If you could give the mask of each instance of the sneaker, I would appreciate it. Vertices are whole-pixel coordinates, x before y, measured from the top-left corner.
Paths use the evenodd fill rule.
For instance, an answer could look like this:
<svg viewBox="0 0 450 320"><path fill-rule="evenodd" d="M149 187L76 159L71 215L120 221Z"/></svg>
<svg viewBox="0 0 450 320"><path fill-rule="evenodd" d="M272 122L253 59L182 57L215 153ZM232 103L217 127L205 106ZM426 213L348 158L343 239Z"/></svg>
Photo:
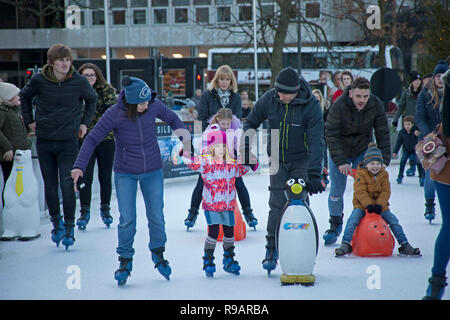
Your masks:
<svg viewBox="0 0 450 320"><path fill-rule="evenodd" d="M412 256L421 256L419 248L413 248L408 242L403 244L398 248L399 254L399 255Z"/></svg>
<svg viewBox="0 0 450 320"><path fill-rule="evenodd" d="M350 243L343 241L340 247L335 249L335 256L338 257L342 256L346 254L348 254L352 252L352 247Z"/></svg>

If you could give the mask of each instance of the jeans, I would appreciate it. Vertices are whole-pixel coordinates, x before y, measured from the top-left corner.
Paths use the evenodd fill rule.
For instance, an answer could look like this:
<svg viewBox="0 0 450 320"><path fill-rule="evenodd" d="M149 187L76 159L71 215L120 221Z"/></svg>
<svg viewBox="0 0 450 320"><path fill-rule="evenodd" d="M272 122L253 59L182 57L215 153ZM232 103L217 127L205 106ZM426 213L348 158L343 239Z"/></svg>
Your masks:
<svg viewBox="0 0 450 320"><path fill-rule="evenodd" d="M152 171L146 173L138 174L115 173L115 182L116 194L120 215L118 229L118 246L116 251L121 257L128 258L132 258L134 254L133 242L136 231L136 206L137 186L139 182L145 204L149 233L149 242L148 246L150 250L164 246L166 242L165 224L163 212L164 203L163 196L163 174L161 169Z"/></svg>
<svg viewBox="0 0 450 320"><path fill-rule="evenodd" d="M450 185L443 184L438 182L434 182L436 189L442 214L442 223L441 228L435 243L434 254L434 258L432 270L432 274L436 276L444 276L446 273L446 269L449 261L450 255L450 189Z"/></svg>
<svg viewBox="0 0 450 320"><path fill-rule="evenodd" d="M402 156L400 162L399 172L398 176L403 178L404 169L409 158L410 162L411 163L416 164L418 169L419 175L420 178L424 180L425 176L424 170L421 164L416 155L415 151L410 152L406 151L403 150Z"/></svg>
<svg viewBox="0 0 450 320"><path fill-rule="evenodd" d="M60 184L61 186L62 198L64 218L65 223L74 224L76 203L76 199L73 182L71 178L71 170L77 156L79 148L78 137L70 140L63 140L59 141L38 139L36 141L36 148L44 184L46 202L49 210L49 214L53 217L60 215L60 204L58 190Z"/></svg>
<svg viewBox="0 0 450 320"><path fill-rule="evenodd" d="M408 241L398 220L394 214L388 210L381 213L381 216L388 224L394 236L397 240L400 245L407 243ZM352 212L350 217L348 218L345 229L343 237L343 241L350 243L353 237L354 232L356 228L359 224L361 220L365 215L365 211L359 208L355 208Z"/></svg>
<svg viewBox="0 0 450 320"><path fill-rule="evenodd" d="M236 177L235 182L236 192L238 196L240 204L241 204L242 208L250 208L251 206L249 193L243 181L242 177ZM199 208L202 201L202 194L204 183L200 174L197 183L193 191L191 199L191 208Z"/></svg>
<svg viewBox="0 0 450 320"><path fill-rule="evenodd" d="M328 204L329 212L330 216L336 216L341 217L343 216L344 204L343 197L346 187L347 175L342 174L337 166L331 158L329 164L330 191L328 199ZM363 159L365 154L363 153L358 156L354 158L347 159L347 162L352 165L352 168L356 168Z"/></svg>
<svg viewBox="0 0 450 320"><path fill-rule="evenodd" d="M429 169L425 171L424 191L425 200L426 199L435 199L435 184L431 178L430 175L430 170L432 169Z"/></svg>
<svg viewBox="0 0 450 320"><path fill-rule="evenodd" d="M97 159L98 169L98 176L100 187L100 196L101 204L110 204L112 188L112 181L111 181L114 158L115 146L114 140L103 140L96 148L92 156L91 157L83 176L85 183L85 187L80 190L80 202L81 206L89 208L91 203L91 194L95 162Z"/></svg>

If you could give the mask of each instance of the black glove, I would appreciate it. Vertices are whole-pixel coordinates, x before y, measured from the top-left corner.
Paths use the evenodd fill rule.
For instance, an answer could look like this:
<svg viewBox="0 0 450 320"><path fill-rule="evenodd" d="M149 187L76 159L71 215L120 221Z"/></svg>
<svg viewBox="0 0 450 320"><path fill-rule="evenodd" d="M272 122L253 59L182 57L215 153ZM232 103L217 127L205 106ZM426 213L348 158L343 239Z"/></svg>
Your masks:
<svg viewBox="0 0 450 320"><path fill-rule="evenodd" d="M366 208L369 213L372 213L381 214L382 208L382 206L378 204L371 204L366 207Z"/></svg>
<svg viewBox="0 0 450 320"><path fill-rule="evenodd" d="M311 176L313 177L309 177L309 179L307 183L307 189L310 195L320 193L324 191L325 189L324 184L323 186L322 180L320 176Z"/></svg>
<svg viewBox="0 0 450 320"><path fill-rule="evenodd" d="M397 121L392 121L392 125L393 127L397 127L398 123Z"/></svg>

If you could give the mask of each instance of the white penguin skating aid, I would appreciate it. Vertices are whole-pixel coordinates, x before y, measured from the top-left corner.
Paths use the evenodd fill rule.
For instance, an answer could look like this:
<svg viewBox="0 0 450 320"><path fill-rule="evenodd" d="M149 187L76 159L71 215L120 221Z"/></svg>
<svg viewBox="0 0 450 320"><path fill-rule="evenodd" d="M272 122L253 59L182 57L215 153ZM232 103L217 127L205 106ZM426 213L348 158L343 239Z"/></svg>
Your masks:
<svg viewBox="0 0 450 320"><path fill-rule="evenodd" d="M15 154L13 167L10 175L5 185L4 195L5 203L2 214L3 226L3 232L0 237L3 240L10 240L17 238L20 240L30 240L40 236L40 211L38 201L38 184L34 173L31 154L31 150L17 150Z"/></svg>
<svg viewBox="0 0 450 320"><path fill-rule="evenodd" d="M314 285L315 279L313 273L318 247L318 230L314 215L306 202L307 195L306 184L303 179L291 179L287 181L285 188L285 194L287 198L287 202L284 209L278 230L277 239L277 249L279 256L279 263L283 273L280 278L281 284L286 285L300 284L306 286Z"/></svg>

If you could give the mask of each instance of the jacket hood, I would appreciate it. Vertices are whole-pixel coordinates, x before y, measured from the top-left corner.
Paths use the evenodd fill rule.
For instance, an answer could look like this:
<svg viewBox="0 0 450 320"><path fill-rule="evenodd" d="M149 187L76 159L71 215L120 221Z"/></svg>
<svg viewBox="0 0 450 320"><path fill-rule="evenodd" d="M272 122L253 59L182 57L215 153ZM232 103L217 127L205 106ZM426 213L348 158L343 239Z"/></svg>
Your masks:
<svg viewBox="0 0 450 320"><path fill-rule="evenodd" d="M230 127L230 129L235 130L241 128L241 122L234 114L232 120ZM213 115L208 121L208 122L210 125L214 117Z"/></svg>
<svg viewBox="0 0 450 320"><path fill-rule="evenodd" d="M55 76L53 70L53 66L47 64L45 65L44 65L41 72L44 77L45 78L49 81L58 83L60 82ZM76 71L74 66L72 64L64 80L66 80L72 77L72 76Z"/></svg>

